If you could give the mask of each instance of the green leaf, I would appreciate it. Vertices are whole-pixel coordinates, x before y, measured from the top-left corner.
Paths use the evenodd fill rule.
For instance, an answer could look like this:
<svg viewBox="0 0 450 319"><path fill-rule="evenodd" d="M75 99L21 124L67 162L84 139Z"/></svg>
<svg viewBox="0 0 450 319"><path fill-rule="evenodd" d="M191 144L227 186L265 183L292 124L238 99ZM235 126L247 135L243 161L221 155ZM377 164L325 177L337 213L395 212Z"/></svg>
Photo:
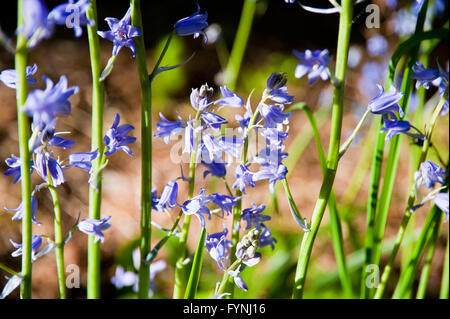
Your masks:
<svg viewBox="0 0 450 319"><path fill-rule="evenodd" d="M111 56L107 63L107 64L104 70L103 70L99 80L100 81L102 82L103 81L108 77L112 70L114 65L115 60L117 56L113 56L115 55Z"/></svg>
<svg viewBox="0 0 450 319"><path fill-rule="evenodd" d="M201 270L203 261L203 253L205 244L206 236L206 228L202 228L201 235L199 239L194 257L188 283L186 289L184 299L191 299L195 298L195 296L197 289L200 277Z"/></svg>
<svg viewBox="0 0 450 319"><path fill-rule="evenodd" d="M183 62L182 63L171 66L165 66L159 67L151 74L149 76L150 81L153 81L156 76L157 75L163 72L164 72L175 69L182 66L186 64L195 56L196 52L194 52L190 57Z"/></svg>

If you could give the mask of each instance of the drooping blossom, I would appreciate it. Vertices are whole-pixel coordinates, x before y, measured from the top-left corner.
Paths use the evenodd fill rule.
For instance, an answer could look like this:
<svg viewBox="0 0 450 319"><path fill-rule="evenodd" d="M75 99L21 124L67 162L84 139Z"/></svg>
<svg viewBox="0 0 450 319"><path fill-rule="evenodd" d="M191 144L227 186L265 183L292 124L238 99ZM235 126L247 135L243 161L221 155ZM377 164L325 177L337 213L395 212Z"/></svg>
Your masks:
<svg viewBox="0 0 450 319"><path fill-rule="evenodd" d="M300 78L307 74L308 74L308 84L311 85L317 81L319 77L323 80L328 80L329 74L327 68L330 61L329 52L326 48L325 50L317 50L313 51L307 50L303 53L296 50L293 51L294 55L300 60L295 70L295 77Z"/></svg>
<svg viewBox="0 0 450 319"><path fill-rule="evenodd" d="M104 141L108 149L104 154L108 156L119 150L121 150L131 156L134 154L127 145L132 143L136 141L136 138L126 135L135 128L129 124L124 124L119 126L120 119L120 115L116 112L115 118L113 124L104 137Z"/></svg>
<svg viewBox="0 0 450 319"><path fill-rule="evenodd" d="M101 243L105 242L104 241L104 236L102 232L103 231L107 229L111 226L110 220L111 216L101 219L83 219L78 225L78 229L83 232L89 235L93 235L95 237L94 242L98 242L100 240Z"/></svg>
<svg viewBox="0 0 450 319"><path fill-rule="evenodd" d="M16 73L15 69L8 69L1 72L0 73L0 81L5 84L8 88L16 89L17 76ZM28 86L32 86L36 85L36 79L32 77L36 72L37 70L37 65L35 64L32 66L27 66L25 71L27 84Z"/></svg>
<svg viewBox="0 0 450 319"><path fill-rule="evenodd" d="M204 29L208 27L207 19L208 15L206 10L204 14L200 14L200 7L197 3L197 11L190 16L185 18L181 19L175 23L174 28L177 34L181 36L187 36L191 35L195 38L199 37L201 33L204 38L204 43L208 42L207 36Z"/></svg>

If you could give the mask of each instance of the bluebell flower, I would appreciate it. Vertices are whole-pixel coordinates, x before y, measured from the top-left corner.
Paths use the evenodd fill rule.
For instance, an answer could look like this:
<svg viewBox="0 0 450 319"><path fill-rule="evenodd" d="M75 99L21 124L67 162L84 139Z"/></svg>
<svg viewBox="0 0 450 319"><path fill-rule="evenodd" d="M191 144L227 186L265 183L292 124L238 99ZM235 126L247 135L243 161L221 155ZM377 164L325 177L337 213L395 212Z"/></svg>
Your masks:
<svg viewBox="0 0 450 319"><path fill-rule="evenodd" d="M100 241L102 244L104 241L104 236L102 232L103 231L107 229L111 226L111 224L108 220L112 217L110 216L107 217L102 219L96 220L98 219L83 219L78 225L78 229L86 234L95 236L94 242Z"/></svg>
<svg viewBox="0 0 450 319"><path fill-rule="evenodd" d="M211 128L216 131L220 131L223 124L225 124L229 122L224 118L216 114L209 112L202 112L201 116L200 117L205 123L205 124Z"/></svg>
<svg viewBox="0 0 450 319"><path fill-rule="evenodd" d="M232 247L232 242L226 238L228 231L227 227L224 224L223 231L215 233L208 235L205 242L205 246L212 259L214 259L217 263L220 268L225 271L227 267L227 263L229 256L229 248Z"/></svg>
<svg viewBox="0 0 450 319"><path fill-rule="evenodd" d="M267 127L269 128L265 128L262 130L262 134L266 139L266 140L269 145L274 145L278 146L289 136L288 131L285 132L276 128L272 127Z"/></svg>
<svg viewBox="0 0 450 319"><path fill-rule="evenodd" d="M385 37L379 34L377 35L372 37L367 40L367 50L372 57L381 55L386 53L388 47L388 43Z"/></svg>
<svg viewBox="0 0 450 319"><path fill-rule="evenodd" d="M226 85L220 87L221 92L222 96L222 99L217 100L213 103L216 105L220 105L222 106L217 109L219 110L223 107L227 107L238 108L243 106L244 102L242 98L228 89Z"/></svg>
<svg viewBox="0 0 450 319"><path fill-rule="evenodd" d="M158 211L162 211L167 207L171 209L177 204L178 186L176 180L170 180L166 185L163 190L156 206L157 210Z"/></svg>
<svg viewBox="0 0 450 319"><path fill-rule="evenodd" d="M121 150L131 156L134 154L127 145L132 143L136 141L136 137L127 136L127 134L135 128L129 124L124 124L119 127L120 117L118 113L116 113L115 118L113 124L104 137L104 141L108 149L104 154L108 156L114 153L118 150Z"/></svg>
<svg viewBox="0 0 450 319"><path fill-rule="evenodd" d="M29 116L33 118L33 124L37 127L42 128L52 123L56 116L67 115L71 113L71 105L68 99L70 96L78 92L79 88L77 86L67 87L67 79L65 76L61 76L59 81L56 85L48 78L44 77L46 84L46 89L44 90L37 89L29 93L24 106L24 112Z"/></svg>
<svg viewBox="0 0 450 319"><path fill-rule="evenodd" d="M117 288L115 289L120 289L124 287L133 286L134 286L138 281L139 276L135 273L131 271L125 271L122 266L117 266L116 269L114 277L111 278L111 283Z"/></svg>
<svg viewBox="0 0 450 319"><path fill-rule="evenodd" d="M401 37L406 35L410 35L414 33L417 16L410 11L406 9L403 8L397 12L394 12L393 17L390 23L396 34Z"/></svg>
<svg viewBox="0 0 450 319"><path fill-rule="evenodd" d="M135 43L133 37L141 36L142 31L137 27L130 25L131 21L131 8L129 8L126 13L124 17L120 20L110 17L104 19L109 24L110 31L97 31L98 35L103 38L113 42L113 46L112 55L115 56L118 54L122 47L126 46L131 49L134 58L136 54L136 50Z"/></svg>
<svg viewBox="0 0 450 319"><path fill-rule="evenodd" d="M330 61L329 52L326 48L325 50L317 50L313 51L307 50L303 53L296 50L293 51L294 54L300 61L295 70L295 77L300 78L307 74L308 74L308 84L311 85L319 79L319 76L322 80L326 80L329 78L329 74L327 68Z"/></svg>
<svg viewBox="0 0 450 319"><path fill-rule="evenodd" d="M152 136L156 137L163 138L165 143L168 144L170 136L178 134L182 131L183 127L183 123L181 120L177 121L170 121L166 119L162 113L159 113L161 120L161 121L156 124L156 127L158 131Z"/></svg>
<svg viewBox="0 0 450 319"><path fill-rule="evenodd" d="M270 104L261 103L258 107L260 111L261 115L264 119L264 127L271 127L271 128L275 127L279 124L288 124L289 122L289 117L291 116L292 112L284 113L282 107L277 107L276 105Z"/></svg>
<svg viewBox="0 0 450 319"><path fill-rule="evenodd" d="M261 231L262 227L265 225L262 223L271 219L271 217L267 215L262 215L261 213L265 210L266 206L263 204L258 207L256 204L252 203L252 207L251 208L247 208L242 211L242 218L247 224L245 230L247 230L253 227L253 226L257 229Z"/></svg>
<svg viewBox="0 0 450 319"><path fill-rule="evenodd" d="M157 207L159 200L159 199L157 195L157 191L154 187L154 189L152 189L151 196L152 206L152 210L158 211L158 205Z"/></svg>
<svg viewBox="0 0 450 319"><path fill-rule="evenodd" d="M438 82L439 80L440 74L438 70L431 69L429 68L425 68L421 62L417 60L416 64L412 67L414 74L413 72L412 78L417 80L416 85L416 89L420 89L418 88L423 85L424 89L429 89L430 85L430 83L435 82L438 78Z"/></svg>
<svg viewBox="0 0 450 319"><path fill-rule="evenodd" d="M282 73L277 73L273 72L269 77L266 82L266 86L265 91L269 93L280 88L284 87L287 82L287 80L286 73L280 72Z"/></svg>
<svg viewBox="0 0 450 319"><path fill-rule="evenodd" d="M273 238L270 230L267 226L263 225L261 232L259 244L259 247L264 247L270 245L272 250L275 248L275 243L277 242L275 238Z"/></svg>
<svg viewBox="0 0 450 319"><path fill-rule="evenodd" d="M0 73L0 81L4 83L7 87L14 89L16 89L16 85L17 77L15 69L8 69L1 72ZM27 65L26 70L26 78L28 86L32 86L36 85L36 79L32 77L36 72L37 70L37 66L35 63L32 67Z"/></svg>
<svg viewBox="0 0 450 319"><path fill-rule="evenodd" d="M31 240L32 240L31 248L32 250L32 260L35 260L35 254L37 250L38 250L42 243L42 238L38 235L33 235ZM12 253L11 254L12 257L16 257L21 256L23 251L22 248L23 245L21 244L16 243L10 239L11 244L17 249Z"/></svg>
<svg viewBox="0 0 450 319"><path fill-rule="evenodd" d="M449 218L449 193L439 193L434 196L434 201L435 205L441 209L444 213L446 216L444 222L447 222Z"/></svg>
<svg viewBox="0 0 450 319"><path fill-rule="evenodd" d="M240 150L243 144L243 140L239 138L235 137L221 137L217 139L210 134L206 133L202 137L203 146L202 151L202 156L207 156L214 159L222 158L223 151L224 152L236 158L240 158ZM205 155L203 152L205 149L208 153Z"/></svg>
<svg viewBox="0 0 450 319"><path fill-rule="evenodd" d="M284 0L285 2L286 3L291 4L296 2L296 0Z"/></svg>
<svg viewBox="0 0 450 319"><path fill-rule="evenodd" d="M213 176L220 178L224 177L226 174L226 168L225 164L221 161L214 161L216 160L208 161L201 159L201 164L205 166L207 169L204 173L203 177L205 178L209 173Z"/></svg>
<svg viewBox="0 0 450 319"><path fill-rule="evenodd" d="M42 0L24 0L23 5L23 14L24 24L18 28L18 33L22 34L28 41L28 46L33 47L43 39L48 39L52 35L54 27L52 22L47 18L48 14L48 10L45 4Z"/></svg>
<svg viewBox="0 0 450 319"><path fill-rule="evenodd" d="M236 167L235 174L236 180L232 187L233 189L235 188L239 188L241 192L245 194L245 192L246 186L255 187L255 183L253 179L253 174L248 168L246 165L241 164Z"/></svg>
<svg viewBox="0 0 450 319"><path fill-rule="evenodd" d="M48 15L48 19L53 23L57 25L64 25L70 27L74 29L75 37L80 37L82 34L82 26L90 25L94 25L95 21L87 18L86 13L89 8L90 8L91 4L89 0L79 0L75 2L75 0L69 0L68 2L59 5L52 9Z"/></svg>
<svg viewBox="0 0 450 319"><path fill-rule="evenodd" d="M276 181L285 179L288 170L287 169L283 164L281 164L277 166L270 165L272 166L263 166L263 168L259 171L253 174L253 180L254 182L266 179L269 179L269 189L271 193L274 193L275 189L275 185Z"/></svg>
<svg viewBox="0 0 450 319"><path fill-rule="evenodd" d="M217 139L209 133L206 133L202 135L202 157L207 157L208 159L213 158L222 158L223 151L224 151L219 143L218 139ZM206 154L204 154L204 151L206 151Z"/></svg>
<svg viewBox="0 0 450 319"><path fill-rule="evenodd" d="M74 141L67 139L65 139L56 135L53 135L50 140L49 140L47 145L50 146L57 147L65 149L71 149L72 147L75 143Z"/></svg>
<svg viewBox="0 0 450 319"><path fill-rule="evenodd" d="M205 84L200 87L200 89L194 88L196 89L192 89L190 96L190 100L191 104L195 110L200 111L205 111L209 108L211 104L210 99L213 93L213 89L208 86L209 85Z"/></svg>
<svg viewBox="0 0 450 319"><path fill-rule="evenodd" d="M399 133L404 133L410 130L411 126L409 122L401 120L399 121L394 113L390 113L390 118L385 114L383 114L383 126L381 130L381 132L385 132L387 133L385 138L386 140L390 140L396 135L401 134Z"/></svg>
<svg viewBox="0 0 450 319"><path fill-rule="evenodd" d="M211 201L219 207L221 208L222 212L222 217L226 211L227 216L232 212L233 206L236 206L238 201L240 201L242 197L241 196L237 197L230 196L218 193L214 193L210 195L210 197Z"/></svg>
<svg viewBox="0 0 450 319"><path fill-rule="evenodd" d="M14 184L21 180L21 170L20 166L22 162L20 158L15 156L14 154L11 154L11 158L6 158L5 162L10 168L5 171L4 174L6 176L14 176L13 184L14 182ZM33 171L33 161L30 161L30 175Z"/></svg>
<svg viewBox="0 0 450 319"><path fill-rule="evenodd" d="M392 84L389 90L385 93L383 86L376 84L379 90L379 94L375 97L369 102L368 107L373 114L385 114L394 112L398 112L402 119L404 117L404 113L398 102L403 96L403 92L397 92L396 88Z"/></svg>
<svg viewBox="0 0 450 319"><path fill-rule="evenodd" d="M428 188L434 187L435 183L439 183L444 184L445 182L445 175L448 173L433 162L428 160L421 163L419 170L416 174L415 178L416 180L416 184L422 184Z"/></svg>
<svg viewBox="0 0 450 319"><path fill-rule="evenodd" d="M35 167L36 171L43 180L49 183L48 174L49 171L51 177L53 186L57 186L65 182L64 172L60 165L52 156L51 152L46 152L40 147L36 152ZM48 166L48 171L46 170Z"/></svg>
<svg viewBox="0 0 450 319"><path fill-rule="evenodd" d="M71 165L78 168L82 169L88 173L90 176L93 172L92 161L97 158L99 154L98 149L97 150L90 152L84 152L74 153L70 154L68 160L70 164Z"/></svg>
<svg viewBox="0 0 450 319"><path fill-rule="evenodd" d="M379 93L379 91L375 84L382 82L387 76L387 64L383 63L379 63L371 61L364 64L361 71L362 75L358 81L358 88L360 92L366 96L371 98Z"/></svg>
<svg viewBox="0 0 450 319"><path fill-rule="evenodd" d="M185 128L184 141L184 146L183 153L189 153L193 151L195 147L194 135L193 120L189 120Z"/></svg>
<svg viewBox="0 0 450 319"><path fill-rule="evenodd" d="M205 191L203 188L200 191L199 195L187 200L180 206L182 210L185 215L194 215L200 220L201 227L205 227L206 222L204 216L201 214L207 214L211 219L211 213L209 209L206 205L211 202L211 198L204 195Z"/></svg>
<svg viewBox="0 0 450 319"><path fill-rule="evenodd" d="M268 96L270 99L280 104L288 104L293 102L294 101L294 97L288 94L286 85L283 87L279 88L271 91L271 92Z"/></svg>
<svg viewBox="0 0 450 319"><path fill-rule="evenodd" d="M208 39L204 30L208 25L207 21L208 15L206 10L204 14L200 14L200 6L197 4L198 9L195 13L188 17L181 19L175 23L174 28L177 34L181 36L187 36L191 35L195 38L199 37L200 34L202 34L204 38L204 43L207 43Z"/></svg>
<svg viewBox="0 0 450 319"><path fill-rule="evenodd" d="M262 166L277 166L283 162L281 161L289 155L283 151L283 147L279 147L273 144L268 145L270 146L262 150L254 157L254 161Z"/></svg>
<svg viewBox="0 0 450 319"><path fill-rule="evenodd" d="M239 270L235 270L233 271L228 271L228 274L232 276L236 285L236 286L245 291L249 290L248 289L248 287L245 282L239 274L240 274L240 272Z"/></svg>
<svg viewBox="0 0 450 319"><path fill-rule="evenodd" d="M6 207L4 207L4 209L11 212L15 212L14 216L10 219L15 220L21 220L23 216L24 208L24 206L22 201L18 207L14 209L10 209ZM31 206L32 222L38 225L42 224L38 222L37 222L36 218L37 204L38 204L36 199L34 198L36 197L31 196Z"/></svg>

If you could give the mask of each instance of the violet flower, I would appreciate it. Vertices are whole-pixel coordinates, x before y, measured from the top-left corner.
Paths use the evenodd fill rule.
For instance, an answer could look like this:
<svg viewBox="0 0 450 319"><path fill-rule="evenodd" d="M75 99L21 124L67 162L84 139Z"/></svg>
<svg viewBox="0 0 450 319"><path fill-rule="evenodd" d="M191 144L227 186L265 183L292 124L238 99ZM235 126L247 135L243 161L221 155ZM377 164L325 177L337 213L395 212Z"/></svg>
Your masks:
<svg viewBox="0 0 450 319"><path fill-rule="evenodd" d="M271 232L269 228L263 224L263 225L260 236L259 247L261 247L269 246L270 244L272 251L275 247L275 243L277 242L275 238L273 238Z"/></svg>
<svg viewBox="0 0 450 319"><path fill-rule="evenodd" d="M213 160L209 161L202 159L201 164L205 166L207 169L204 173L203 177L205 178L209 173L213 176L220 178L224 177L226 174L226 168L225 163Z"/></svg>
<svg viewBox="0 0 450 319"><path fill-rule="evenodd" d="M416 85L416 89L419 89L422 84L425 89L429 89L431 83L435 84L434 83L438 84L440 81L440 74L438 70L436 70L429 68L425 68L423 64L419 61L417 61L415 65L412 67L414 74L413 72L412 78L417 80Z"/></svg>
<svg viewBox="0 0 450 319"><path fill-rule="evenodd" d="M241 164L236 167L235 175L236 179L236 180L232 187L233 189L235 188L239 188L241 192L245 194L245 192L246 186L255 187L255 183L253 179L253 174L248 168L246 165Z"/></svg>
<svg viewBox="0 0 450 319"><path fill-rule="evenodd" d="M24 208L23 202L21 202L18 207L14 209L10 209L6 207L4 207L4 209L10 212L15 212L14 216L10 219L15 220L21 220L23 216ZM38 225L41 225L41 223L37 222L36 218L37 204L38 204L36 199L34 198L36 197L31 196L31 206L32 222Z"/></svg>
<svg viewBox="0 0 450 319"><path fill-rule="evenodd" d="M107 229L111 226L111 222L108 222L111 217L112 216L108 216L108 217L102 219L96 220L98 219L83 219L78 225L78 229L83 232L89 235L93 235L95 237L94 242L100 241L102 244L104 241L104 236L102 232L103 231Z"/></svg>
<svg viewBox="0 0 450 319"><path fill-rule="evenodd" d="M64 25L70 28L74 28L75 37L79 38L82 34L82 30L81 26L91 25L89 26L95 25L95 21L87 18L86 13L89 8L90 8L91 4L89 0L79 0L75 2L75 0L69 0L68 2L59 5L52 9L48 15L48 19L54 24L59 25Z"/></svg>
<svg viewBox="0 0 450 319"><path fill-rule="evenodd" d="M43 39L47 39L51 37L54 27L52 22L47 18L48 14L48 10L43 0L24 0L23 5L23 13L24 24L18 28L18 33L22 34L28 41L28 46L33 47L37 44Z"/></svg>
<svg viewBox="0 0 450 319"><path fill-rule="evenodd" d="M177 121L170 121L166 119L162 113L159 113L161 120L161 121L156 124L156 127L158 131L153 135L154 137L163 138L165 143L168 144L170 136L178 134L182 131L183 127L183 123L181 120Z"/></svg>
<svg viewBox="0 0 450 319"><path fill-rule="evenodd" d="M433 162L428 159L420 164L420 167L415 177L416 183L417 185L422 184L430 189L434 187L435 183L439 183L444 184L445 182L445 177L448 173L441 168Z"/></svg>
<svg viewBox="0 0 450 319"><path fill-rule="evenodd" d="M124 124L119 126L120 119L120 115L116 112L115 117L113 124L104 137L104 141L108 149L104 154L108 156L116 152L117 150L121 150L131 156L134 154L127 145L132 143L136 141L136 137L127 136L127 134L135 128L129 124Z"/></svg>
<svg viewBox="0 0 450 319"><path fill-rule="evenodd" d="M120 20L110 17L104 19L108 24L110 28L110 31L97 31L98 35L103 38L113 42L113 46L112 55L116 57L122 47L126 46L131 49L134 58L136 54L136 50L135 43L133 38L141 35L142 34L141 30L137 27L130 25L131 21L131 8L129 8L126 13L124 17Z"/></svg>
<svg viewBox="0 0 450 319"><path fill-rule="evenodd" d="M31 245L32 253L32 260L35 260L35 254L37 250L38 250L42 243L42 238L38 235L33 235L31 241L32 241ZM16 243L10 239L10 243L17 249L10 255L13 257L17 257L22 255L23 249L23 244L20 244Z"/></svg>
<svg viewBox="0 0 450 319"><path fill-rule="evenodd" d="M36 152L35 168L40 177L49 184L48 173L49 172L51 177L53 186L57 186L65 182L65 179L63 170L59 163L53 158L51 152L46 152L40 147Z"/></svg>
<svg viewBox="0 0 450 319"><path fill-rule="evenodd" d="M206 10L204 14L200 14L200 7L197 3L197 10L195 13L188 17L181 19L175 23L174 28L177 34L181 36L187 36L191 35L195 38L199 37L200 34L202 34L204 38L204 43L208 42L207 36L204 30L208 25L207 21L208 15Z"/></svg>
<svg viewBox="0 0 450 319"><path fill-rule="evenodd" d="M227 107L238 108L243 106L244 102L242 98L229 90L226 85L220 87L221 92L222 96L222 99L217 100L213 103L216 105L222 105L217 109L219 110L223 107Z"/></svg>
<svg viewBox="0 0 450 319"><path fill-rule="evenodd" d="M167 207L171 209L177 204L178 186L176 180L170 180L166 185L163 190L156 206L156 210L158 211L162 211Z"/></svg>
<svg viewBox="0 0 450 319"><path fill-rule="evenodd" d="M15 69L8 69L1 72L0 73L0 81L5 84L8 88L16 89L16 85L17 77ZM27 85L32 86L36 85L36 79L32 77L36 72L37 70L37 66L35 63L32 67L27 65L26 70L26 75Z"/></svg>
<svg viewBox="0 0 450 319"><path fill-rule="evenodd" d="M195 110L200 111L206 111L209 107L211 104L210 99L213 93L213 89L211 88L206 84L205 84L200 87L200 89L194 88L196 89L192 89L190 96L190 100L191 104Z"/></svg>
<svg viewBox="0 0 450 319"><path fill-rule="evenodd" d="M185 215L194 215L200 220L201 227L205 227L206 222L204 216L201 214L207 214L211 219L211 213L209 208L205 205L212 201L210 197L204 195L205 191L203 188L200 190L200 194L186 201L180 206L182 210Z"/></svg>
<svg viewBox="0 0 450 319"><path fill-rule="evenodd" d="M253 181L255 182L260 180L269 179L269 189L272 194L274 193L275 189L275 185L276 181L285 179L288 170L287 169L283 164L279 164L278 166L263 166L263 169L253 174Z"/></svg>
<svg viewBox="0 0 450 319"><path fill-rule="evenodd" d="M383 116L383 126L381 130L381 132L385 132L387 133L385 139L386 140L390 140L396 135L401 134L399 133L404 133L410 130L411 126L409 122L401 120L399 121L394 113L390 113L390 119L385 113Z"/></svg>
<svg viewBox="0 0 450 319"><path fill-rule="evenodd" d="M220 131L223 124L227 124L228 122L226 119L216 114L209 112L203 112L200 116L201 119L205 122L206 126L208 126L214 130L216 131Z"/></svg>
<svg viewBox="0 0 450 319"><path fill-rule="evenodd" d="M214 193L210 195L210 198L214 204L221 208L222 212L222 216L223 218L225 211L227 215L227 216L232 212L233 206L236 206L238 201L240 201L242 197L241 196L237 197L230 196L218 193Z"/></svg>
<svg viewBox="0 0 450 319"><path fill-rule="evenodd" d="M226 238L228 231L227 227L223 224L223 231L215 233L208 235L205 242L205 246L212 259L214 259L222 270L225 271L227 267L227 261L229 257L229 248L232 247L232 242Z"/></svg>
<svg viewBox="0 0 450 319"><path fill-rule="evenodd" d="M247 224L245 230L252 228L252 226L259 230L265 225L262 223L271 219L271 217L267 215L262 215L261 213L265 210L266 206L263 204L258 207L256 204L252 203L252 207L250 208L244 209L242 212L242 218Z"/></svg>
<svg viewBox="0 0 450 319"><path fill-rule="evenodd" d="M13 154L11 154L11 158L6 158L5 162L10 168L5 171L4 174L6 176L14 176L13 184L14 182L14 184L21 180L21 159ZM30 161L30 175L33 171L33 161Z"/></svg>
<svg viewBox="0 0 450 319"><path fill-rule="evenodd" d="M78 168L82 169L88 173L90 176L93 172L92 161L97 158L99 154L98 150L94 150L96 151L89 152L85 152L73 153L69 156L68 160L70 164L71 165Z"/></svg>
<svg viewBox="0 0 450 319"><path fill-rule="evenodd" d="M441 209L444 213L446 216L444 222L447 222L449 218L449 193L439 193L434 196L434 201L435 205Z"/></svg>
<svg viewBox="0 0 450 319"><path fill-rule="evenodd" d="M328 80L329 76L328 72L327 67L330 61L329 52L326 48L325 50L317 50L313 51L307 50L303 53L296 50L293 51L294 54L300 61L295 70L295 77L300 78L307 74L308 74L308 84L311 85L319 79L319 76L323 80Z"/></svg>
<svg viewBox="0 0 450 319"><path fill-rule="evenodd" d="M42 128L52 123L56 116L67 115L71 113L71 105L68 99L70 96L78 92L79 88L77 86L67 87L67 78L61 75L60 79L56 85L48 77L43 77L46 82L46 89L44 90L37 89L29 93L24 106L24 112L29 116L33 118L33 124L37 127Z"/></svg>
<svg viewBox="0 0 450 319"><path fill-rule="evenodd" d="M398 102L402 97L403 93L397 91L395 87L391 85L389 90L385 93L383 86L376 84L379 90L379 94L375 97L369 102L368 107L373 114L385 114L391 112L398 112L401 118L404 118L404 113Z"/></svg>
<svg viewBox="0 0 450 319"><path fill-rule="evenodd" d="M279 124L288 124L289 122L289 117L291 116L292 112L284 113L282 107L278 107L272 104L268 105L264 103L260 103L258 107L262 116L264 119L264 127L271 127L271 128L275 127Z"/></svg>

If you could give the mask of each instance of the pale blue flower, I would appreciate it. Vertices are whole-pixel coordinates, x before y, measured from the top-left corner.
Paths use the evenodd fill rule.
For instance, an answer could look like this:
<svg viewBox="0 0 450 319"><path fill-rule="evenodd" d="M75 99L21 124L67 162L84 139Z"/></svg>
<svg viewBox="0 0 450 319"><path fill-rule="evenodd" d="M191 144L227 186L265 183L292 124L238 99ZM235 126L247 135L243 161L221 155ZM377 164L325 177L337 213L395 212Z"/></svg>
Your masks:
<svg viewBox="0 0 450 319"><path fill-rule="evenodd" d="M307 50L303 53L296 50L293 51L294 54L300 61L295 70L295 77L300 78L307 74L308 74L308 84L311 85L319 79L319 76L323 80L328 80L329 74L327 68L330 61L329 52L326 48L325 50L317 50L313 51Z"/></svg>
<svg viewBox="0 0 450 319"><path fill-rule="evenodd" d="M35 260L35 254L37 250L38 250L42 243L42 239L41 236L37 235L33 235L31 241L32 241L31 245L32 253L32 260ZM23 251L23 244L20 244L16 243L10 239L10 243L17 249L10 255L13 257L17 257L22 255Z"/></svg>
<svg viewBox="0 0 450 319"><path fill-rule="evenodd" d="M10 88L16 89L17 76L16 73L15 69L8 69L1 72L0 73L0 81ZM37 66L35 63L32 67L27 65L26 70L26 75L27 85L32 86L36 85L36 79L32 77L36 72L37 70Z"/></svg>
<svg viewBox="0 0 450 319"><path fill-rule="evenodd" d="M100 240L101 243L105 242L104 241L104 236L102 232L103 231L107 229L111 226L111 224L108 220L112 217L110 216L107 217L102 219L83 219L78 225L78 229L83 232L89 235L93 235L95 237L94 242L98 242Z"/></svg>
<svg viewBox="0 0 450 319"><path fill-rule="evenodd" d="M112 126L107 132L104 138L104 141L108 149L104 154L108 156L114 153L118 150L121 150L131 156L134 154L127 145L132 143L136 141L136 138L127 135L131 130L135 130L133 126L129 124L124 124L119 126L120 118L119 114L117 112Z"/></svg>
<svg viewBox="0 0 450 319"><path fill-rule="evenodd" d="M20 220L23 218L24 208L23 202L21 202L18 207L14 209L10 209L6 207L4 207L4 209L11 212L15 212L14 216L10 219L15 220ZM38 224L36 225L41 225L41 223L37 222L36 218L37 206L37 201L35 197L31 196L31 212L32 216L31 218L33 223Z"/></svg>
<svg viewBox="0 0 450 319"><path fill-rule="evenodd" d="M229 90L226 85L220 87L221 92L222 96L222 99L217 100L213 103L216 105L221 105L218 110L223 107L227 107L238 108L243 106L244 102L242 98Z"/></svg>
<svg viewBox="0 0 450 319"><path fill-rule="evenodd" d="M261 231L262 227L265 225L262 223L271 219L271 217L267 215L262 215L261 213L265 210L266 206L263 204L259 206L255 205L257 204L252 203L252 207L250 208L244 209L242 212L242 218L247 224L245 230L247 230L253 227L253 226L257 229Z"/></svg>
<svg viewBox="0 0 450 319"><path fill-rule="evenodd" d="M214 259L217 263L220 268L225 271L227 267L227 263L229 258L229 248L232 247L232 242L226 238L228 231L227 227L223 224L223 231L215 233L208 235L205 241L205 246L212 259Z"/></svg>

